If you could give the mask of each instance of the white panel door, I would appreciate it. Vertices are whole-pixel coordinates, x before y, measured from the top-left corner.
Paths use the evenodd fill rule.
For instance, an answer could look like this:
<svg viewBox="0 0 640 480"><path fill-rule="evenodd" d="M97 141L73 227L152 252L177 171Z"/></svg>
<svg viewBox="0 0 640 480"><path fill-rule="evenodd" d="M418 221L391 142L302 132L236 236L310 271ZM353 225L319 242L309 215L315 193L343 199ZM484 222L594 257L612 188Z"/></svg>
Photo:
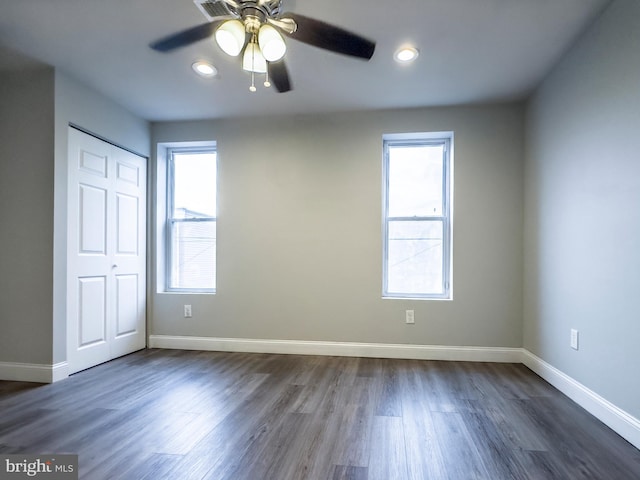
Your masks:
<svg viewBox="0 0 640 480"><path fill-rule="evenodd" d="M67 357L70 373L76 372L145 347L146 286L146 160L70 127L69 142L67 316Z"/></svg>

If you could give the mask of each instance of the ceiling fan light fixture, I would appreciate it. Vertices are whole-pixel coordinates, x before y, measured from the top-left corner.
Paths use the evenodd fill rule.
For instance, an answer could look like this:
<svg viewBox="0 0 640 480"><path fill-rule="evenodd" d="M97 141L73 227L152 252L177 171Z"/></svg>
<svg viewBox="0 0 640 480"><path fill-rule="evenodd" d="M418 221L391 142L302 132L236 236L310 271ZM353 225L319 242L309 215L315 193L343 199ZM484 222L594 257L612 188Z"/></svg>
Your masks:
<svg viewBox="0 0 640 480"><path fill-rule="evenodd" d="M286 52L286 45L280 33L272 26L268 24L263 24L260 28L258 35L258 42L263 55L266 60L272 62L277 61L283 58Z"/></svg>
<svg viewBox="0 0 640 480"><path fill-rule="evenodd" d="M274 86L278 93L284 93L292 90L288 71L284 57L288 50L284 37L318 48L350 57L370 60L375 52L376 43L358 34L320 20L292 12L281 13L283 0L194 0L208 21L180 31L152 42L149 46L155 51L164 53L173 51L204 40L215 40L217 47L230 56L242 56L242 68L251 74L251 91L255 91L255 75L265 74L264 86Z"/></svg>
<svg viewBox="0 0 640 480"><path fill-rule="evenodd" d="M251 41L246 47L244 52L243 59L243 69L250 72L261 73L267 73L267 65L266 60L261 51L259 45Z"/></svg>
<svg viewBox="0 0 640 480"><path fill-rule="evenodd" d="M230 20L223 23L215 32L215 39L220 48L226 53L231 56L238 56L242 50L245 40L245 28L242 22L238 20Z"/></svg>
<svg viewBox="0 0 640 480"><path fill-rule="evenodd" d="M414 47L402 47L395 52L394 57L395 60L400 63L409 63L413 61L418 57L419 53L418 49Z"/></svg>

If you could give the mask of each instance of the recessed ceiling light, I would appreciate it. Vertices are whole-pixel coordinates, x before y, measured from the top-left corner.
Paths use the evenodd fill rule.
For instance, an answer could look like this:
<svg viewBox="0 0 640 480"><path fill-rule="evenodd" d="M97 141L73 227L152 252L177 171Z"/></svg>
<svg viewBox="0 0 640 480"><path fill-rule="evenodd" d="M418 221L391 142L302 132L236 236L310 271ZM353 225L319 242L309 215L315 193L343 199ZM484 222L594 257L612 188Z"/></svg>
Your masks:
<svg viewBox="0 0 640 480"><path fill-rule="evenodd" d="M400 63L408 63L414 60L419 56L419 52L416 48L412 47L402 47L395 52L394 57L395 60Z"/></svg>
<svg viewBox="0 0 640 480"><path fill-rule="evenodd" d="M218 72L216 68L210 63L206 61L198 61L192 64L192 69L200 76L207 78L215 77Z"/></svg>

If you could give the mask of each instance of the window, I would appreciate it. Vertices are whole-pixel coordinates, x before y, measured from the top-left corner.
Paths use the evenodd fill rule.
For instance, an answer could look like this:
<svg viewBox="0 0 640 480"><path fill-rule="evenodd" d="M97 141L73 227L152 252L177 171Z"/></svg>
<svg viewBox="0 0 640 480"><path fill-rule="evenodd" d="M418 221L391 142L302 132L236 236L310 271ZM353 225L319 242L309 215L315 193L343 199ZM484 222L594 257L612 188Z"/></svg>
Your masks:
<svg viewBox="0 0 640 480"><path fill-rule="evenodd" d="M215 292L216 284L216 238L217 156L215 148L174 148L167 151L168 166L167 205L167 291L192 291Z"/></svg>
<svg viewBox="0 0 640 480"><path fill-rule="evenodd" d="M384 221L383 256L383 297L428 298L449 299L451 294L450 282L451 260L451 151L452 133L438 134L387 135L383 139L384 155Z"/></svg>

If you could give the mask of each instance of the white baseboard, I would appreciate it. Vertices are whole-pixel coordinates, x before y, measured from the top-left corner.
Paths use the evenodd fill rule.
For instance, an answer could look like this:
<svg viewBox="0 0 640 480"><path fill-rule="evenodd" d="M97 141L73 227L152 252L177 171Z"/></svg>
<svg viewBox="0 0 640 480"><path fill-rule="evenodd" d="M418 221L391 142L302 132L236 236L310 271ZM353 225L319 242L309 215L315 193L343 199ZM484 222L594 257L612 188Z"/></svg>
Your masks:
<svg viewBox="0 0 640 480"><path fill-rule="evenodd" d="M182 336L150 335L149 340L149 348L156 348L255 353L294 354L380 358L517 363L522 363L616 432L640 450L640 420L631 415L527 350L522 348L493 347L443 346L310 341L242 339ZM68 377L68 362L61 362L53 365L0 362L0 380L6 380L45 383L52 383Z"/></svg>
<svg viewBox="0 0 640 480"><path fill-rule="evenodd" d="M382 358L517 363L522 363L616 432L636 447L640 449L640 421L575 380L523 348L448 346L413 345L403 344L384 344L341 342L244 339L180 336L150 335L149 340L149 348L156 348L255 353L294 354Z"/></svg>
<svg viewBox="0 0 640 480"><path fill-rule="evenodd" d="M32 364L8 362L0 362L0 380L21 381L25 382L46 383L52 383L68 377L68 366L67 362L61 362L53 365L39 364Z"/></svg>
<svg viewBox="0 0 640 480"><path fill-rule="evenodd" d="M466 361L491 362L521 363L522 348L447 346L436 346L397 344L385 344L342 342L281 340L267 340L157 335L150 335L149 340L149 348L156 348L255 353L293 354L358 357L433 360Z"/></svg>
<svg viewBox="0 0 640 480"><path fill-rule="evenodd" d="M522 349L522 363L605 424L640 450L640 420L619 408L607 400L527 350Z"/></svg>
<svg viewBox="0 0 640 480"><path fill-rule="evenodd" d="M56 382L64 379L69 376L69 366L66 361L62 362L52 365L52 372L51 383Z"/></svg>

